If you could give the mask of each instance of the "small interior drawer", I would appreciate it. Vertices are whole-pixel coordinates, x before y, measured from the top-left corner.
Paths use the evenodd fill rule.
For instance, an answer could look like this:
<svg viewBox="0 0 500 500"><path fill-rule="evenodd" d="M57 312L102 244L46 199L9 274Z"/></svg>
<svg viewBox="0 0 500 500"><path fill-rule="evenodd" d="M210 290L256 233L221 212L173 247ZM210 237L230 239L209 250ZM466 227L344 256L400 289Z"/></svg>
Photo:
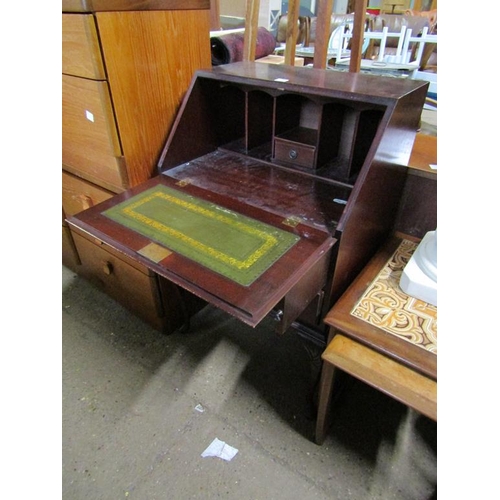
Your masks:
<svg viewBox="0 0 500 500"><path fill-rule="evenodd" d="M315 168L315 159L316 147L309 145L292 141L278 137L276 137L274 143L274 159L280 161L312 169Z"/></svg>
<svg viewBox="0 0 500 500"><path fill-rule="evenodd" d="M73 215L81 211L91 207L109 198L115 194L64 171L62 173L62 203L64 211L68 216Z"/></svg>
<svg viewBox="0 0 500 500"><path fill-rule="evenodd" d="M106 77L94 17L90 14L62 14L62 72L65 74L99 80L104 80Z"/></svg>
<svg viewBox="0 0 500 500"><path fill-rule="evenodd" d="M123 190L126 186L121 149L116 124L114 119L109 91L107 83L72 76L62 75L62 161L66 169L90 181L103 186L115 192Z"/></svg>

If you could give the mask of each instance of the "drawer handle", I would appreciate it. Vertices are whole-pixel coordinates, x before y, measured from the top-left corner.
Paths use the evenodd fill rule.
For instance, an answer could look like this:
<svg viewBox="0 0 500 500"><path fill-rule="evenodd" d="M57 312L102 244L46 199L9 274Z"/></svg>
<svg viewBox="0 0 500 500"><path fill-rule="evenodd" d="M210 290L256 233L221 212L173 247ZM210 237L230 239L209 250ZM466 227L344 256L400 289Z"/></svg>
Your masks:
<svg viewBox="0 0 500 500"><path fill-rule="evenodd" d="M89 197L89 196L81 194L75 198L79 198L81 203L82 208L85 210L93 206L93 203L92 198Z"/></svg>
<svg viewBox="0 0 500 500"><path fill-rule="evenodd" d="M294 159L293 160L297 159L298 155L298 152L296 150L292 149L291 149L288 154L290 159Z"/></svg>
<svg viewBox="0 0 500 500"><path fill-rule="evenodd" d="M107 261L103 263L103 270L104 274L108 275L108 276L112 274L113 272L113 266L109 261L108 263Z"/></svg>

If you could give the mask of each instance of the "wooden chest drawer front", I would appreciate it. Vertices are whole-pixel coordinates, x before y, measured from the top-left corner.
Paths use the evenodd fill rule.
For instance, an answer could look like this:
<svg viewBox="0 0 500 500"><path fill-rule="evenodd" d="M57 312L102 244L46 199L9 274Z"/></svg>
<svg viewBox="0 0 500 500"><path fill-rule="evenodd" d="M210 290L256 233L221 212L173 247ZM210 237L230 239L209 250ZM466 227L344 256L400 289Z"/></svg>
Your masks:
<svg viewBox="0 0 500 500"><path fill-rule="evenodd" d="M62 160L67 170L72 171L93 182L119 191L126 187L126 182L122 174L121 161L121 150L117 130L112 111L111 100L107 83L63 75L62 80Z"/></svg>
<svg viewBox="0 0 500 500"><path fill-rule="evenodd" d="M279 138L275 138L275 142L274 159L307 168L315 169L315 155L316 149L315 147Z"/></svg>
<svg viewBox="0 0 500 500"><path fill-rule="evenodd" d="M104 80L106 76L99 44L98 36L95 21L93 15L77 14L62 14L62 72L65 74L99 80Z"/></svg>
<svg viewBox="0 0 500 500"><path fill-rule="evenodd" d="M163 329L163 323L161 319L164 314L160 299L158 285L155 274L144 274L137 267L133 267L108 251L105 246L99 246L72 231L73 238L81 261L81 266L79 266L78 274L86 278L96 286L138 316L159 329Z"/></svg>
<svg viewBox="0 0 500 500"><path fill-rule="evenodd" d="M62 174L62 203L64 211L68 216L73 215L79 212L97 204L111 197L115 194L97 186L63 171Z"/></svg>
<svg viewBox="0 0 500 500"><path fill-rule="evenodd" d="M137 11L125 12L100 12L96 13L109 82L122 143L123 152L126 158L129 186L136 186L156 174L156 164L165 142L166 136L172 125L192 77L197 69L211 66L210 44L208 39L210 15L208 11L191 10ZM184 0L181 4L183 10L190 4Z"/></svg>

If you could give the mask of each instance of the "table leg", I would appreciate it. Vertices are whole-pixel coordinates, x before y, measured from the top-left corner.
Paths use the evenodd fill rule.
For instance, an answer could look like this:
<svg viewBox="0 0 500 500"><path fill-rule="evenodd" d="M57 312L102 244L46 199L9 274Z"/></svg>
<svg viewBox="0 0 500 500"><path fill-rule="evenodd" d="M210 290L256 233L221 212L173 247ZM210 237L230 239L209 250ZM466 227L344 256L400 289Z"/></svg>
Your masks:
<svg viewBox="0 0 500 500"><path fill-rule="evenodd" d="M315 438L315 442L320 445L323 443L330 423L330 404L332 399L333 387L337 371L333 365L327 362L323 362L319 388L319 399L316 423Z"/></svg>

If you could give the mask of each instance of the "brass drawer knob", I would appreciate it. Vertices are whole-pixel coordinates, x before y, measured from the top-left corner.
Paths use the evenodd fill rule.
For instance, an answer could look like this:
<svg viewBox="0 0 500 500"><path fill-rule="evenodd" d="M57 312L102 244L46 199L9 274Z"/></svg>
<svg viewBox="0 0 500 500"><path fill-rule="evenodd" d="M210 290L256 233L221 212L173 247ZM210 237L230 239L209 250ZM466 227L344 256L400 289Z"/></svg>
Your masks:
<svg viewBox="0 0 500 500"><path fill-rule="evenodd" d="M113 266L109 261L108 263L107 261L103 263L103 270L104 274L109 275L111 275L113 272Z"/></svg>

